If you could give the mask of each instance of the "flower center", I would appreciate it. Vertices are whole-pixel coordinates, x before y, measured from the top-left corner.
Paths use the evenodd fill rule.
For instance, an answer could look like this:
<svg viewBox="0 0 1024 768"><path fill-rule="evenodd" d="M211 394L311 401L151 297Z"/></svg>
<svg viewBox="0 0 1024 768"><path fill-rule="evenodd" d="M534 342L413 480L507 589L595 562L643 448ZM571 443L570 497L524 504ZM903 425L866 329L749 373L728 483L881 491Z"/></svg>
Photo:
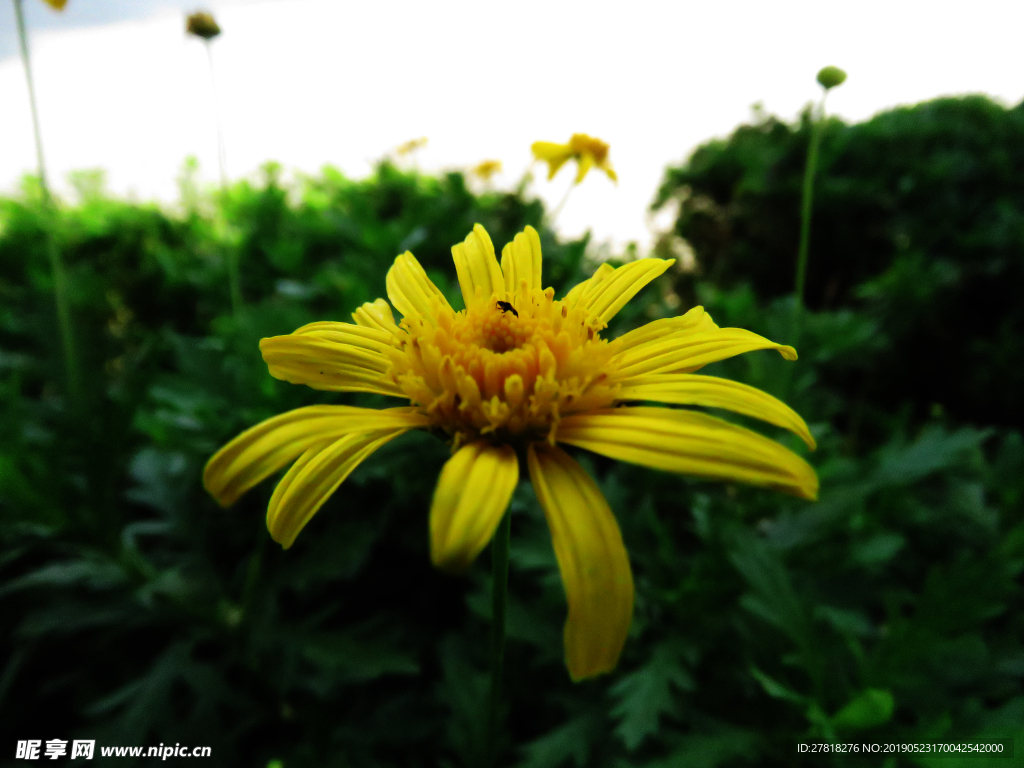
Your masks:
<svg viewBox="0 0 1024 768"><path fill-rule="evenodd" d="M422 318L408 318L401 323L407 334L392 352L389 376L404 390L414 405L430 418L434 426L452 435L458 445L492 433L501 440L524 441L552 438L559 419L572 412L604 407L613 404L618 388L608 384L608 368L614 345L600 338L587 314L553 299L553 288L515 297L496 295L472 308L458 312L438 308L435 325Z"/></svg>
<svg viewBox="0 0 1024 768"><path fill-rule="evenodd" d="M533 335L536 325L532 318L520 318L510 302L496 301L497 313L484 312L479 315L479 346L497 353L502 353L521 348ZM472 331L465 335L472 336Z"/></svg>

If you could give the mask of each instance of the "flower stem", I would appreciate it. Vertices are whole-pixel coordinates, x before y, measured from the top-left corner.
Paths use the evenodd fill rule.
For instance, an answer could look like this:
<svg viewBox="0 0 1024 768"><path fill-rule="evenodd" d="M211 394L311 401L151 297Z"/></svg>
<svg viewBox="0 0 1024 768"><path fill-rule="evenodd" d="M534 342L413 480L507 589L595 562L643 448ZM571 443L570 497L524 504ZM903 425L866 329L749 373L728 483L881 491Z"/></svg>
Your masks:
<svg viewBox="0 0 1024 768"><path fill-rule="evenodd" d="M824 122L825 95L823 96L817 116L812 113L811 135L808 150L802 194L800 238L795 283L795 302L791 345L796 345L799 336L808 256L814 182Z"/></svg>
<svg viewBox="0 0 1024 768"><path fill-rule="evenodd" d="M218 148L218 160L221 185L222 189L227 186L226 163L226 153L219 106L219 99L212 54L212 46L210 40L204 40L206 49L214 101L214 111Z"/></svg>
<svg viewBox="0 0 1024 768"><path fill-rule="evenodd" d="M205 39L204 44L206 49L214 106L214 113L217 141L222 205L226 202L227 190L226 151L219 105L219 97L212 53L211 39ZM227 266L230 297L233 314L237 317L241 311L242 305L238 259L238 254L236 250L229 250L225 255Z"/></svg>
<svg viewBox="0 0 1024 768"><path fill-rule="evenodd" d="M497 756L497 738L499 722L499 705L504 653L506 607L508 588L508 574L511 516L511 512L507 510L492 541L492 597L493 601L491 643L491 659L487 730L487 759L491 765L495 765Z"/></svg>
<svg viewBox="0 0 1024 768"><path fill-rule="evenodd" d="M574 183L569 186L569 187L557 205L550 214L549 222L552 226L565 205L571 193L578 184Z"/></svg>
<svg viewBox="0 0 1024 768"><path fill-rule="evenodd" d="M73 334L69 301L67 295L67 282L60 253L53 231L57 223L57 212L47 181L41 133L32 74L27 35L22 5L23 0L14 0L14 6L22 61L26 77L37 157L38 173L45 217L45 233L47 253L51 269L56 307L64 354L68 388L68 392L73 400L78 400L80 379Z"/></svg>

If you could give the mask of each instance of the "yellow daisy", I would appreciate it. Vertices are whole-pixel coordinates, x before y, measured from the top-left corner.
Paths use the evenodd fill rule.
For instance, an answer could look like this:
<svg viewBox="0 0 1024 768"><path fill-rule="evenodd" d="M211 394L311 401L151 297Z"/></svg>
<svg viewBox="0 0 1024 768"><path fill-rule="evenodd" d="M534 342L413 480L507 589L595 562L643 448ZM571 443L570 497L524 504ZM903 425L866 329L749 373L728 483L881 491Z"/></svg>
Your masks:
<svg viewBox="0 0 1024 768"><path fill-rule="evenodd" d="M489 181L492 176L502 171L502 164L500 160L485 160L476 165L471 172L485 181Z"/></svg>
<svg viewBox="0 0 1024 768"><path fill-rule="evenodd" d="M535 159L546 162L549 168L548 180L552 179L565 162L571 159L577 160L578 168L575 184L580 184L591 168L595 167L605 172L611 180L617 181L617 176L608 161L609 145L599 139L578 133L572 135L568 144L559 144L551 142L536 142L530 147Z"/></svg>
<svg viewBox="0 0 1024 768"><path fill-rule="evenodd" d="M420 137L405 142L396 148L396 153L403 156L411 154L426 146L428 143L428 137Z"/></svg>
<svg viewBox="0 0 1024 768"><path fill-rule="evenodd" d="M42 1L52 8L59 11L63 10L67 3L67 0L44 0Z"/></svg>
<svg viewBox="0 0 1024 768"><path fill-rule="evenodd" d="M453 454L440 473L429 514L431 556L435 566L455 572L465 569L492 538L519 480L521 456L547 519L568 602L564 639L568 671L577 680L609 671L615 667L631 622L634 592L629 561L616 520L596 483L557 442L662 470L769 487L808 499L816 498L818 483L814 470L800 457L765 436L698 411L619 404L652 402L728 409L793 431L813 449L814 441L801 417L782 402L748 385L692 373L704 365L752 350L776 349L789 361L797 358L794 350L742 329L719 328L699 306L680 316L655 321L610 341L600 336L610 320L637 292L671 266L672 260L643 259L615 268L605 264L560 300L541 282L541 247L537 232L529 226L503 249L500 266L488 233L479 224L452 252L466 308L456 312L409 251L397 257L386 278L387 297L361 306L353 315L355 323L315 322L287 335L262 339L260 349L273 377L322 390L368 392L405 398L411 405L380 410L348 406L309 406L276 416L242 433L211 458L204 472L204 486L223 505L230 505L251 487L292 463L273 493L266 518L272 537L287 548L339 484L376 449L412 428L428 429L451 440ZM403 315L396 324L391 306Z"/></svg>

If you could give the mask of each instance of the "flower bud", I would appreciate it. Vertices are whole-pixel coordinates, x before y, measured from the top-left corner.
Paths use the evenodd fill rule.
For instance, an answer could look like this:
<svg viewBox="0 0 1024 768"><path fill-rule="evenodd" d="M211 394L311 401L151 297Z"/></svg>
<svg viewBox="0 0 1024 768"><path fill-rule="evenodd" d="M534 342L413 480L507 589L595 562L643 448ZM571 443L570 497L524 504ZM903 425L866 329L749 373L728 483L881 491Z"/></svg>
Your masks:
<svg viewBox="0 0 1024 768"><path fill-rule="evenodd" d="M827 66L818 71L817 78L818 83L828 90L837 86L843 83L847 76L844 70L834 66Z"/></svg>
<svg viewBox="0 0 1024 768"><path fill-rule="evenodd" d="M428 141L427 137L420 137L403 143L396 148L397 155L408 155L419 150L427 145Z"/></svg>
<svg viewBox="0 0 1024 768"><path fill-rule="evenodd" d="M493 175L502 171L502 163L498 160L486 160L481 162L472 169L472 173L477 176L486 181L490 180Z"/></svg>
<svg viewBox="0 0 1024 768"><path fill-rule="evenodd" d="M207 12L196 12L187 16L186 25L186 32L204 39L209 40L220 34L221 30L211 14Z"/></svg>
<svg viewBox="0 0 1024 768"><path fill-rule="evenodd" d="M67 0L43 0L46 4L55 10L62 11L66 5Z"/></svg>

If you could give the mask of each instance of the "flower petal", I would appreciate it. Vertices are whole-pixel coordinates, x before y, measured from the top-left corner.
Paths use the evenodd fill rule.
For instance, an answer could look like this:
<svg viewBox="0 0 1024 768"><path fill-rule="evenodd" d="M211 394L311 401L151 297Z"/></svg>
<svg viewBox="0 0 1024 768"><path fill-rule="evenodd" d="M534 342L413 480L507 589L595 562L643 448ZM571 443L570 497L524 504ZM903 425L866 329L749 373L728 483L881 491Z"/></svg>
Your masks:
<svg viewBox="0 0 1024 768"><path fill-rule="evenodd" d="M399 336L401 332L394 320L393 314L390 305L383 299L379 298L372 303L368 302L351 314L357 325L386 332L392 336Z"/></svg>
<svg viewBox="0 0 1024 768"><path fill-rule="evenodd" d="M606 162L597 166L602 169L612 181L617 183L617 174L611 166Z"/></svg>
<svg viewBox="0 0 1024 768"><path fill-rule="evenodd" d="M661 319L650 322L619 337L615 342L620 352L653 340L663 339L670 334L685 331L692 332L713 330L719 328L701 306L696 306L687 311L684 315Z"/></svg>
<svg viewBox="0 0 1024 768"><path fill-rule="evenodd" d="M756 418L786 429L799 436L814 451L816 444L803 419L791 408L776 398L754 387L726 379L698 374L650 374L632 379L622 387L618 397L620 401L648 401L726 409L744 415Z"/></svg>
<svg viewBox="0 0 1024 768"><path fill-rule="evenodd" d="M412 253L408 251L396 258L386 277L386 288L391 304L405 317L420 316L432 325L436 325L436 315L438 311L452 312L451 307L441 291L433 283Z"/></svg>
<svg viewBox="0 0 1024 768"><path fill-rule="evenodd" d="M219 450L207 463L203 476L204 487L223 507L232 504L247 490L282 468L312 446L340 438L348 434L368 432L374 430L425 427L429 421L414 409L407 407L380 410L347 406L318 405L296 409L263 421L239 435Z"/></svg>
<svg viewBox="0 0 1024 768"><path fill-rule="evenodd" d="M528 463L532 483L546 516L568 603L568 616L564 631L566 662L573 681L610 671L615 667L627 636L632 616L634 591L630 565L618 525L600 489L576 461L558 447L538 442L528 447Z"/></svg>
<svg viewBox="0 0 1024 768"><path fill-rule="evenodd" d="M817 499L818 479L813 469L800 457L781 445L757 433L700 412L650 407L621 407L568 416L560 421L556 439L609 457L659 469L715 479L765 486L810 500Z"/></svg>
<svg viewBox="0 0 1024 768"><path fill-rule="evenodd" d="M535 158L548 163L549 169L548 180L552 180L563 164L573 156L573 151L569 145L549 142L536 142L531 146L531 150Z"/></svg>
<svg viewBox="0 0 1024 768"><path fill-rule="evenodd" d="M584 309L606 325L628 301L650 282L662 274L675 262L671 259L666 260L660 259L646 258L628 263L611 271L605 271L601 280L594 283L577 299L576 306Z"/></svg>
<svg viewBox="0 0 1024 768"><path fill-rule="evenodd" d="M536 230L527 224L523 232L516 235L513 241L505 246L502 253L501 268L504 278L504 286L506 291L514 296L529 295L535 289L542 289L542 259L540 239Z"/></svg>
<svg viewBox="0 0 1024 768"><path fill-rule="evenodd" d="M436 487L430 512L431 556L435 566L451 572L463 572L491 539L508 506L519 478L519 467L514 449L507 445L494 446L485 441L476 441L460 448L443 467Z"/></svg>
<svg viewBox="0 0 1024 768"><path fill-rule="evenodd" d="M322 442L308 448L289 470L275 489L268 507L267 525L272 537L286 549L290 547L301 530L343 481L363 460L380 447L409 429L404 428L348 435L332 442Z"/></svg>
<svg viewBox="0 0 1024 768"><path fill-rule="evenodd" d="M571 306L575 306L582 301L615 271L615 267L605 262L601 264L590 278L579 283L568 292L562 301Z"/></svg>
<svg viewBox="0 0 1024 768"><path fill-rule="evenodd" d="M536 159L544 161L568 159L573 153L572 148L567 144L562 144L551 142L538 141L531 144L531 151Z"/></svg>
<svg viewBox="0 0 1024 768"><path fill-rule="evenodd" d="M486 230L479 224L475 224L473 230L463 242L452 247L452 252L463 297L467 309L474 307L487 301L495 294L505 294L505 280L496 258L492 242Z"/></svg>
<svg viewBox="0 0 1024 768"><path fill-rule="evenodd" d="M616 368L616 375L622 379L629 379L643 374L666 373L690 373L708 364L754 350L775 349L787 360L797 360L797 353L791 346L779 344L746 330L737 328L717 328L710 330L681 330L657 337L618 352L612 361Z"/></svg>
<svg viewBox="0 0 1024 768"><path fill-rule="evenodd" d="M578 172L574 183L579 184L581 183L589 171L594 165L594 157L589 153L583 153L578 160Z"/></svg>
<svg viewBox="0 0 1024 768"><path fill-rule="evenodd" d="M393 337L385 331L340 322L319 322L307 325L288 335L265 338L260 341L260 350L272 376L296 384L304 384L316 389L332 391L363 391L403 397L402 389L385 377L390 364L386 354L391 348L389 341Z"/></svg>
<svg viewBox="0 0 1024 768"><path fill-rule="evenodd" d="M310 335L375 351L384 351L391 347L391 334L384 330L355 324L333 321L317 321L303 326L294 331L291 335Z"/></svg>

